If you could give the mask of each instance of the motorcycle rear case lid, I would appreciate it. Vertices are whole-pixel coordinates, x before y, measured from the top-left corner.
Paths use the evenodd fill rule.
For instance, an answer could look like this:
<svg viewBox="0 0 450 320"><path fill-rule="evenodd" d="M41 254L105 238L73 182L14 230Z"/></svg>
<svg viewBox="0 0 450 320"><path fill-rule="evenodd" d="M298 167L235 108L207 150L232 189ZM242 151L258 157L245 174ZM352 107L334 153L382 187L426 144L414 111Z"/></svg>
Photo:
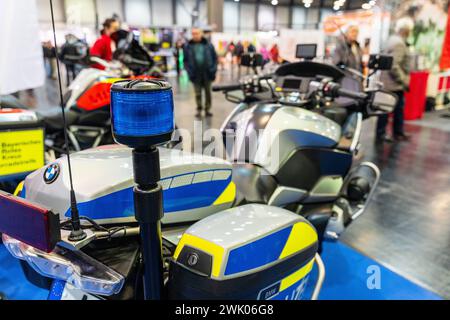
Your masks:
<svg viewBox="0 0 450 320"><path fill-rule="evenodd" d="M191 226L183 235L177 247L169 272L169 297L173 299L289 299L296 299L300 298L313 264L318 244L318 237L314 228L302 217L284 209L258 204L250 204L226 210L208 217Z"/></svg>
<svg viewBox="0 0 450 320"><path fill-rule="evenodd" d="M19 129L40 127L42 126L35 112L28 110L24 109L8 108L0 108L0 130L14 130Z"/></svg>
<svg viewBox="0 0 450 320"><path fill-rule="evenodd" d="M233 204L235 197L235 186L231 179L231 164L221 159L163 148L159 148L160 154L161 178L160 184L163 188L163 198L165 215L162 222L167 224L199 220L211 214L228 208ZM117 145L111 145L83 151L71 155L72 172L80 216L86 216L102 224L130 222L134 222L133 187L133 175L131 153L131 149ZM70 217L69 202L69 180L66 157L62 157L53 163L34 172L26 178L21 196L27 199L47 206L59 213L61 220Z"/></svg>

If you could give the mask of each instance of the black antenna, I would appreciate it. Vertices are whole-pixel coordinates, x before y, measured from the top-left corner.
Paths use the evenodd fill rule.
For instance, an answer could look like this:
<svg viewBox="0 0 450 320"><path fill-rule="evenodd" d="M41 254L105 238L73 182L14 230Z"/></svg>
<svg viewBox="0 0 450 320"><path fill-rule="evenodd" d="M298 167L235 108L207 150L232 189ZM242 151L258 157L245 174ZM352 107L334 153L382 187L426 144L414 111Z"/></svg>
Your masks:
<svg viewBox="0 0 450 320"><path fill-rule="evenodd" d="M65 143L66 147L65 148L67 159L69 175L70 187L70 202L71 218L72 230L69 236L69 241L80 241L86 237L86 233L82 229L80 223L79 213L75 194L73 186L73 182L71 166L69 147L69 143L67 131L68 130L67 125L63 100L62 85L61 81L60 66L59 60L57 56L58 49L56 39L55 22L54 18L53 5L52 0L49 0L50 4L51 16L53 32L54 46L56 54L56 59L58 79L60 99L60 104L62 111L62 115L64 135Z"/></svg>

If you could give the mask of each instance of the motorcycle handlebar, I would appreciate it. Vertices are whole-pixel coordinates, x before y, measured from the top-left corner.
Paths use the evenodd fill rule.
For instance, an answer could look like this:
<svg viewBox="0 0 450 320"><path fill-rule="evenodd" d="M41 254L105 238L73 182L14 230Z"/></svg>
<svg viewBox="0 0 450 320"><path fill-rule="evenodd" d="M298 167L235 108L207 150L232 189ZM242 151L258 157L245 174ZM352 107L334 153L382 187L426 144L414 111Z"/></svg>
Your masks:
<svg viewBox="0 0 450 320"><path fill-rule="evenodd" d="M242 88L243 84L241 83L236 83L238 84L219 85L213 85L212 87L212 91L222 91L224 92L238 90ZM273 78L273 75L269 74L268 75L260 76L257 77L257 80L260 81L265 80L269 80Z"/></svg>
<svg viewBox="0 0 450 320"><path fill-rule="evenodd" d="M214 92L221 91L232 91L241 89L241 84L237 83L239 84L220 85L213 85L212 87L212 91L216 91Z"/></svg>
<svg viewBox="0 0 450 320"><path fill-rule="evenodd" d="M337 95L341 97L345 97L354 99L359 100L364 100L367 98L367 94L359 92L357 92L342 88L338 88L337 91Z"/></svg>
<svg viewBox="0 0 450 320"><path fill-rule="evenodd" d="M316 90L322 91L324 95L334 98L341 97L345 97L358 100L363 100L367 99L368 95L364 93L360 92L353 91L343 88L338 84L333 82L323 83L317 82L313 81L315 82L311 82L311 89Z"/></svg>

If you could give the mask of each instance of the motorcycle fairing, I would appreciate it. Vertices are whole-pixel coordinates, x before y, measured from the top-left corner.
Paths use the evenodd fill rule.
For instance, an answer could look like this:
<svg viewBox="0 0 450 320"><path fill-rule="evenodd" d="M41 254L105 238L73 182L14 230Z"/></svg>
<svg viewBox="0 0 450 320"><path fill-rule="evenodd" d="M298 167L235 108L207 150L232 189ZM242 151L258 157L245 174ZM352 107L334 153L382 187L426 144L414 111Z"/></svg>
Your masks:
<svg viewBox="0 0 450 320"><path fill-rule="evenodd" d="M314 147L319 148L332 148L337 145L341 137L341 127L335 122L316 113L301 108L287 107L275 104L257 104L247 109L238 106L240 112L236 112L222 127L222 131L225 136L227 145L227 151L233 161L251 163L261 166L271 174L275 175L284 161L298 148ZM257 136L257 145L250 144L248 139L254 132ZM234 137L233 146L229 145L228 137L229 131L234 131Z"/></svg>
<svg viewBox="0 0 450 320"><path fill-rule="evenodd" d="M86 89L90 87L93 83L99 79L104 78L111 78L111 73L101 70L93 68L87 68L81 70L77 77L72 81L68 88L68 92L70 92L70 97L67 98L65 105L65 109L67 110L71 108L76 106L78 99Z"/></svg>
<svg viewBox="0 0 450 320"><path fill-rule="evenodd" d="M162 223L176 223L199 220L211 214L230 207L234 202L236 190L234 184L231 180L231 164L221 159L188 153L164 148L160 148L161 170L161 184L163 192L165 214ZM72 155L71 159L76 196L79 204L80 215L90 217L100 223L117 223L134 221L133 193L132 189L134 185L132 167L131 150L123 146L111 145L83 151ZM66 157L62 157L54 162L60 169L59 177L53 183L45 183L44 178L46 167L36 171L27 177L24 184L26 198L50 207L60 214L61 219L70 216L69 209L69 183Z"/></svg>
<svg viewBox="0 0 450 320"><path fill-rule="evenodd" d="M81 109L86 111L90 111L98 109L110 105L110 89L114 81L124 80L121 78L108 78L98 82L93 85L84 92L82 94L79 98L77 102L77 107Z"/></svg>

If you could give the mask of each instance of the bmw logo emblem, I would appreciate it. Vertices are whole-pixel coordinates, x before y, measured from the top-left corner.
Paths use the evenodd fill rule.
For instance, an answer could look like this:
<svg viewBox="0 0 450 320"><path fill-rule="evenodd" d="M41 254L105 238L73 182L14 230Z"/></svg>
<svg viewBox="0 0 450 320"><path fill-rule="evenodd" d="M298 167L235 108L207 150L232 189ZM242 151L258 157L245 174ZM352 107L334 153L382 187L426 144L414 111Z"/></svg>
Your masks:
<svg viewBox="0 0 450 320"><path fill-rule="evenodd" d="M58 177L60 172L60 168L58 164L50 164L46 169L43 177L46 184L50 184L54 182L57 178Z"/></svg>

